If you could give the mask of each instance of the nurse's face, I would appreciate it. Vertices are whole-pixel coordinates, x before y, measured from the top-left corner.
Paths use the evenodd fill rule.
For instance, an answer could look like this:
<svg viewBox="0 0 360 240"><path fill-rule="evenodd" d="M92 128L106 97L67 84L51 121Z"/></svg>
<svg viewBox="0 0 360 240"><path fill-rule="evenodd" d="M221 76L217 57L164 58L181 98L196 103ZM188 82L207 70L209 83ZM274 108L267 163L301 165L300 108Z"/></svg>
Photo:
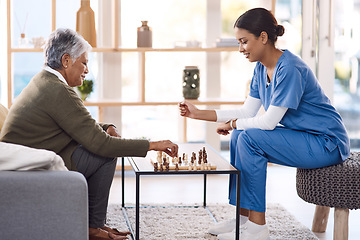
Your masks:
<svg viewBox="0 0 360 240"><path fill-rule="evenodd" d="M235 36L239 43L239 52L244 54L247 59L251 62L261 61L262 57L263 57L264 47L262 35L259 36L261 37L256 37L255 35L244 29L235 27Z"/></svg>

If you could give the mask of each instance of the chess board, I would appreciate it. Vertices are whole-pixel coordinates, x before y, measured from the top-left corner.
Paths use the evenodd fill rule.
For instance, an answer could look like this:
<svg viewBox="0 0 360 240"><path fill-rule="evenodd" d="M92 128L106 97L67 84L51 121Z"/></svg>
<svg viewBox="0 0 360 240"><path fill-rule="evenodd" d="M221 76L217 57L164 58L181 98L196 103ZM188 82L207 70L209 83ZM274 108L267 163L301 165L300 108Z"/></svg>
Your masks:
<svg viewBox="0 0 360 240"><path fill-rule="evenodd" d="M201 148L197 154L194 152L191 153L190 160L187 153L183 153L177 157L171 158L163 152L158 151L155 158L151 158L150 160L155 172L162 171L203 171L216 170L217 166L209 161L207 157L206 147Z"/></svg>

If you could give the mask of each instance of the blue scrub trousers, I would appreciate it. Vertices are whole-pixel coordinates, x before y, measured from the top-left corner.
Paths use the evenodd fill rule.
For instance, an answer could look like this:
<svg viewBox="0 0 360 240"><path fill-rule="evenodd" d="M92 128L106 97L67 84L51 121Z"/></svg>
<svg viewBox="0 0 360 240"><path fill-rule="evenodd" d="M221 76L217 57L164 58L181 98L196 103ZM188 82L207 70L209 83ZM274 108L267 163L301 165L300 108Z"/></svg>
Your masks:
<svg viewBox="0 0 360 240"><path fill-rule="evenodd" d="M316 135L306 132L293 130L281 127L278 127L271 131L258 129L234 130L231 135L230 152L231 164L241 171L240 202L240 207L246 209L261 212L265 212L266 208L266 186L267 162L293 167L307 169L314 168L319 168L341 163L342 159L338 149L334 143L329 144L330 138L325 135ZM229 185L229 203L236 206L236 180L235 175L231 175ZM328 150L330 145L335 146Z"/></svg>

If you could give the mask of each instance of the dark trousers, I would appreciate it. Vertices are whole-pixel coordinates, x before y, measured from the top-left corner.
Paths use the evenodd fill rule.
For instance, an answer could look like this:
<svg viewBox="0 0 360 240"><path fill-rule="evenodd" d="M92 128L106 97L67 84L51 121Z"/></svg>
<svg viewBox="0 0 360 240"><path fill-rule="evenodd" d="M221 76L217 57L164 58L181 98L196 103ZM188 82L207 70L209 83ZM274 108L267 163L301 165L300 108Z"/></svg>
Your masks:
<svg viewBox="0 0 360 240"><path fill-rule="evenodd" d="M107 208L110 188L112 183L115 171L116 165L116 158L108 158L99 156L90 152L81 145L72 153L72 159L76 166L78 171L84 175L87 181L88 187L89 215L89 228L99 228L104 226L106 219Z"/></svg>

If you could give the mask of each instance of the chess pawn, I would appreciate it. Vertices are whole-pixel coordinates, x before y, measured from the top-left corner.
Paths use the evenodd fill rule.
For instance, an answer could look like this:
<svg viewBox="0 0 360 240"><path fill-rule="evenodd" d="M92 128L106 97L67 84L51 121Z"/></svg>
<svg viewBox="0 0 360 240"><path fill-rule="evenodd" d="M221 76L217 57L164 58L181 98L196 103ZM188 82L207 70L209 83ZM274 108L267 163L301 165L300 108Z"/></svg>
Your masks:
<svg viewBox="0 0 360 240"><path fill-rule="evenodd" d="M192 171L190 170L192 170L192 166L190 165L188 166L188 170Z"/></svg>
<svg viewBox="0 0 360 240"><path fill-rule="evenodd" d="M160 164L160 171L161 171L165 170L163 168L163 164Z"/></svg>
<svg viewBox="0 0 360 240"><path fill-rule="evenodd" d="M158 170L158 163L156 162L154 162L154 171L157 172Z"/></svg>
<svg viewBox="0 0 360 240"><path fill-rule="evenodd" d="M175 165L175 171L179 171L179 167L177 162Z"/></svg>
<svg viewBox="0 0 360 240"><path fill-rule="evenodd" d="M179 159L178 163L181 164L182 164L182 161L180 156Z"/></svg>

